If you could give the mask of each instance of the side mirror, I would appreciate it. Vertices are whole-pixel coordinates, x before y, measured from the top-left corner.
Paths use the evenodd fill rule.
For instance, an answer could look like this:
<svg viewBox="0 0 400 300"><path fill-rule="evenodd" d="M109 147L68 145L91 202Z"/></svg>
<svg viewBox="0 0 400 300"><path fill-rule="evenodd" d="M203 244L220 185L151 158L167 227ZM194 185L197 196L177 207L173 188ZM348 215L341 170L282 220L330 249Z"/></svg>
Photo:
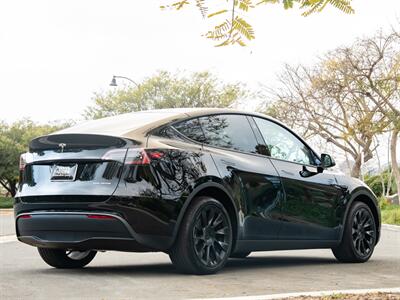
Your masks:
<svg viewBox="0 0 400 300"><path fill-rule="evenodd" d="M329 168L335 166L336 164L333 158L328 154L321 154L321 166L324 168Z"/></svg>

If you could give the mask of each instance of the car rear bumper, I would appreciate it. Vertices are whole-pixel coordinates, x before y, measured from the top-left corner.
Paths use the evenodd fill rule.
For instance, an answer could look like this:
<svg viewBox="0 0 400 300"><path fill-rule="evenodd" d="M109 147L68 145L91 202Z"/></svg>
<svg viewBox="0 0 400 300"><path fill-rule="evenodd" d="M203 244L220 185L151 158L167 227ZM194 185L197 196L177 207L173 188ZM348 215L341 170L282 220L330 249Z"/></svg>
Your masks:
<svg viewBox="0 0 400 300"><path fill-rule="evenodd" d="M36 211L35 212L23 213L16 216L16 228L17 236L20 241L36 247L53 248L84 250L88 249L103 250L136 251L136 252L147 251L154 251L154 249L144 245L137 240L142 238L136 234L125 220L117 214L100 212L86 212Z"/></svg>

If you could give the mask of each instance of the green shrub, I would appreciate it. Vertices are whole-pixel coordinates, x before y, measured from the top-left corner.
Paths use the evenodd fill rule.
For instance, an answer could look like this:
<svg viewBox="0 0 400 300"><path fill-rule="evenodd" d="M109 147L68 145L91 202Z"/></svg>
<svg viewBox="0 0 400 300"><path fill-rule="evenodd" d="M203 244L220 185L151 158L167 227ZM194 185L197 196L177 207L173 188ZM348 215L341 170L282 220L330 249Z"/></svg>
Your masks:
<svg viewBox="0 0 400 300"><path fill-rule="evenodd" d="M383 209L381 210L382 222L383 223L387 224L400 225L400 205L388 205Z"/></svg>
<svg viewBox="0 0 400 300"><path fill-rule="evenodd" d="M379 196L381 197L378 197L378 201L380 209L383 210L387 208L387 207L391 205L390 201L383 196Z"/></svg>
<svg viewBox="0 0 400 300"><path fill-rule="evenodd" d="M14 199L11 197L6 197L0 196L0 209L3 208L12 208L13 206Z"/></svg>
<svg viewBox="0 0 400 300"><path fill-rule="evenodd" d="M365 176L364 181L378 197L382 196L383 194L382 187L381 178L380 174L376 175L369 175ZM385 185L386 190L388 185L390 174L390 170L385 170L382 174ZM394 176L392 176L391 185L391 194L395 194L397 191Z"/></svg>

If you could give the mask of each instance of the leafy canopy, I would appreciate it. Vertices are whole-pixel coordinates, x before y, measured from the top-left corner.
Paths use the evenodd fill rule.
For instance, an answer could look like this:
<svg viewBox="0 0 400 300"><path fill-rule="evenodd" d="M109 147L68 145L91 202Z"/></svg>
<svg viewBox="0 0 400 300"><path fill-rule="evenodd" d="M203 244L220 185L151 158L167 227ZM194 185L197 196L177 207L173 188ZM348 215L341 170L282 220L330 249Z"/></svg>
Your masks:
<svg viewBox="0 0 400 300"><path fill-rule="evenodd" d="M339 47L320 58L318 63L311 67L302 65L294 66L286 65L279 78L280 86L269 89L270 93L268 112L277 118L303 131L303 135L317 136L351 156L355 162L351 174L355 177L361 177L361 164L371 159L373 155L376 136L391 129L396 137L395 130L400 125L400 102L399 98L400 76L400 37L394 33L386 34L380 33L372 37L358 40L348 47ZM392 158L392 170L398 170Z"/></svg>
<svg viewBox="0 0 400 300"><path fill-rule="evenodd" d="M33 138L44 135L66 126L64 125L53 125L49 124L43 125L39 125L28 119L23 119L25 120L18 121L10 125L4 122L0 122L0 185L4 188L13 196L14 196L19 174L18 168L20 155L28 150L28 144Z"/></svg>
<svg viewBox="0 0 400 300"><path fill-rule="evenodd" d="M191 107L230 107L237 101L246 96L248 92L242 84L225 84L219 80L209 72L198 72L187 76L161 71L151 77L147 78L138 86L112 90L105 93L96 93L93 100L94 104L86 109L84 115L87 119L95 119L129 112L152 109Z"/></svg>
<svg viewBox="0 0 400 300"><path fill-rule="evenodd" d="M229 0L225 1L199 0L170 0L169 4L160 6L163 9L180 10L187 6L191 6L195 5L199 10L203 18L211 19L219 19L218 23L203 36L215 42L217 46L224 46L237 44L241 46L245 46L247 41L250 41L255 38L254 29L246 20L245 16L255 9L266 4L282 4L285 9L292 9L295 5L298 6L303 16L308 16L314 13L321 12L325 7L329 5L334 7L345 13L350 14L354 13L351 3L352 0Z"/></svg>

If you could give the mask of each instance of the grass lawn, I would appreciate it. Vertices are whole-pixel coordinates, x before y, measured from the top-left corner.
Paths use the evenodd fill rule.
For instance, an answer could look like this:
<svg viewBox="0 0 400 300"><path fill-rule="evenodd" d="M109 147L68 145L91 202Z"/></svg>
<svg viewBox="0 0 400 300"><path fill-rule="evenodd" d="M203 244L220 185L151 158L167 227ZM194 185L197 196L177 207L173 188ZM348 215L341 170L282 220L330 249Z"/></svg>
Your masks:
<svg viewBox="0 0 400 300"><path fill-rule="evenodd" d="M382 219L382 223L388 224L399 225L400 225L400 205L387 205L382 208L381 213Z"/></svg>
<svg viewBox="0 0 400 300"><path fill-rule="evenodd" d="M3 208L11 208L13 207L13 203L14 199L11 197L6 197L0 196L0 209Z"/></svg>

